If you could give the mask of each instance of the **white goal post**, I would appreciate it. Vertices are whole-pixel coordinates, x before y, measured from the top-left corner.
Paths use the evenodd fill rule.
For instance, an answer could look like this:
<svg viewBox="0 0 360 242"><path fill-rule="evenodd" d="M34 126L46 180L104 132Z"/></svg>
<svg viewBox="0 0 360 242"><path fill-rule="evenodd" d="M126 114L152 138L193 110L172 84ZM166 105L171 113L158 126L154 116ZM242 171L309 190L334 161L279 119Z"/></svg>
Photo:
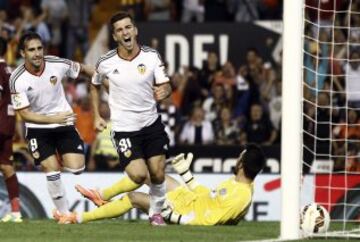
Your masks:
<svg viewBox="0 0 360 242"><path fill-rule="evenodd" d="M303 33L303 18L304 0L284 0L283 29L283 41L282 94L282 119L281 160L281 217L280 240L291 240L300 238L300 217L299 213L300 201L300 184L302 157L301 158L302 150L302 107L301 103L302 97L302 87L303 43L302 39Z"/></svg>

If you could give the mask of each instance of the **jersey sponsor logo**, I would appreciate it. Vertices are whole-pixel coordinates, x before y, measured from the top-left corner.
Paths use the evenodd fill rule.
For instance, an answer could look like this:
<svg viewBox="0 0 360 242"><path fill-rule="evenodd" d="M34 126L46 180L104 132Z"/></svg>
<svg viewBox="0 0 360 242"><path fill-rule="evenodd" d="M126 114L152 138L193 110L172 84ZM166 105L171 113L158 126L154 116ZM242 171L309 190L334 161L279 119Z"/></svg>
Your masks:
<svg viewBox="0 0 360 242"><path fill-rule="evenodd" d="M21 104L21 99L20 94L16 93L17 94L14 94L10 97L12 97L12 103L13 103L15 107L17 107L21 106L22 102Z"/></svg>
<svg viewBox="0 0 360 242"><path fill-rule="evenodd" d="M119 74L119 73L118 69L115 69L115 71L114 69L112 73L115 74Z"/></svg>
<svg viewBox="0 0 360 242"><path fill-rule="evenodd" d="M83 150L83 148L81 144L78 144L80 145L76 148L79 150Z"/></svg>
<svg viewBox="0 0 360 242"><path fill-rule="evenodd" d="M57 81L57 77L55 76L51 76L50 79L50 83L53 85L55 85Z"/></svg>
<svg viewBox="0 0 360 242"><path fill-rule="evenodd" d="M27 90L28 91L32 91L33 89L30 85Z"/></svg>
<svg viewBox="0 0 360 242"><path fill-rule="evenodd" d="M140 74L144 74L146 71L146 66L143 64L139 64L137 67L138 71Z"/></svg>

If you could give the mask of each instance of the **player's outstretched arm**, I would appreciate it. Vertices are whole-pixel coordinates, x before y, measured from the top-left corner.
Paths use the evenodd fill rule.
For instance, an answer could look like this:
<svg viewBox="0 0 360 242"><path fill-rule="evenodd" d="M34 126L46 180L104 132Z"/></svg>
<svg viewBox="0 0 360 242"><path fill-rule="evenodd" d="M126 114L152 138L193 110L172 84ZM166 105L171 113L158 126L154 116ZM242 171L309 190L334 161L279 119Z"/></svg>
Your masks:
<svg viewBox="0 0 360 242"><path fill-rule="evenodd" d="M84 64L80 64L80 72L83 73L88 76L91 77L95 74L95 68L92 66Z"/></svg>
<svg viewBox="0 0 360 242"><path fill-rule="evenodd" d="M94 113L94 125L96 130L101 131L105 129L107 125L106 121L100 116L99 109L99 99L100 85L96 85L92 84L90 86L90 93L93 111ZM98 77L93 77L93 79L96 78Z"/></svg>
<svg viewBox="0 0 360 242"><path fill-rule="evenodd" d="M182 154L177 155L171 162L174 169L181 177L186 184L189 188L189 189L194 190L199 184L195 179L192 174L190 170L190 166L192 162L193 158L193 154L192 153L188 153L186 157L184 153L180 153Z"/></svg>
<svg viewBox="0 0 360 242"><path fill-rule="evenodd" d="M39 114L32 112L29 108L25 108L17 111L20 115L22 119L28 122L40 124L57 124L70 125L75 123L76 119L76 114L75 114L71 112L65 112L59 113L52 115L45 115Z"/></svg>

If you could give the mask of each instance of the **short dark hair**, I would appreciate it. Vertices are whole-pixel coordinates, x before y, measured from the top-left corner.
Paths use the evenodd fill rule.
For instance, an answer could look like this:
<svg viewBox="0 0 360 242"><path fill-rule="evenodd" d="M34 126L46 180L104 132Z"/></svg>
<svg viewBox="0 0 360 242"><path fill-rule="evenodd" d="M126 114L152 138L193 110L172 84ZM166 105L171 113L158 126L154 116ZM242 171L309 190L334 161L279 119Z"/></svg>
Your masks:
<svg viewBox="0 0 360 242"><path fill-rule="evenodd" d="M19 47L17 47L21 50L24 50L25 48L25 42L29 41L30 40L37 39L41 41L42 43L42 40L40 36L40 35L35 32L29 31L30 32L25 32L21 37L19 41Z"/></svg>
<svg viewBox="0 0 360 242"><path fill-rule="evenodd" d="M265 156L262 150L258 145L254 144L247 144L245 148L246 152L243 154L241 163L242 162L244 173L246 177L253 180L260 171L265 167L265 163L266 161Z"/></svg>
<svg viewBox="0 0 360 242"><path fill-rule="evenodd" d="M111 17L111 18L109 23L111 32L115 31L114 30L113 24L116 22L126 18L129 18L134 25L135 25L135 22L133 16L127 12L123 11L121 11L116 13Z"/></svg>
<svg viewBox="0 0 360 242"><path fill-rule="evenodd" d="M0 56L2 57L6 54L7 48L7 42L4 38L0 37Z"/></svg>

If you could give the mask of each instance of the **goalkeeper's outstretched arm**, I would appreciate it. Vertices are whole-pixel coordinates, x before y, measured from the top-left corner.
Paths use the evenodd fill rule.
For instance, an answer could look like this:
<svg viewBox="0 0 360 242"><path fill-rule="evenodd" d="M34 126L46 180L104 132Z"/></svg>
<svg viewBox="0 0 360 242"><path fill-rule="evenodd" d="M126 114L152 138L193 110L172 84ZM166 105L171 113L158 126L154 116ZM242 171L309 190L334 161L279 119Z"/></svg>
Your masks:
<svg viewBox="0 0 360 242"><path fill-rule="evenodd" d="M192 153L188 153L186 157L184 153L180 153L182 154L177 155L171 162L174 169L181 177L182 179L190 190L195 190L195 189L199 184L195 179L192 174L190 170L190 166L192 162L193 158L193 154Z"/></svg>

